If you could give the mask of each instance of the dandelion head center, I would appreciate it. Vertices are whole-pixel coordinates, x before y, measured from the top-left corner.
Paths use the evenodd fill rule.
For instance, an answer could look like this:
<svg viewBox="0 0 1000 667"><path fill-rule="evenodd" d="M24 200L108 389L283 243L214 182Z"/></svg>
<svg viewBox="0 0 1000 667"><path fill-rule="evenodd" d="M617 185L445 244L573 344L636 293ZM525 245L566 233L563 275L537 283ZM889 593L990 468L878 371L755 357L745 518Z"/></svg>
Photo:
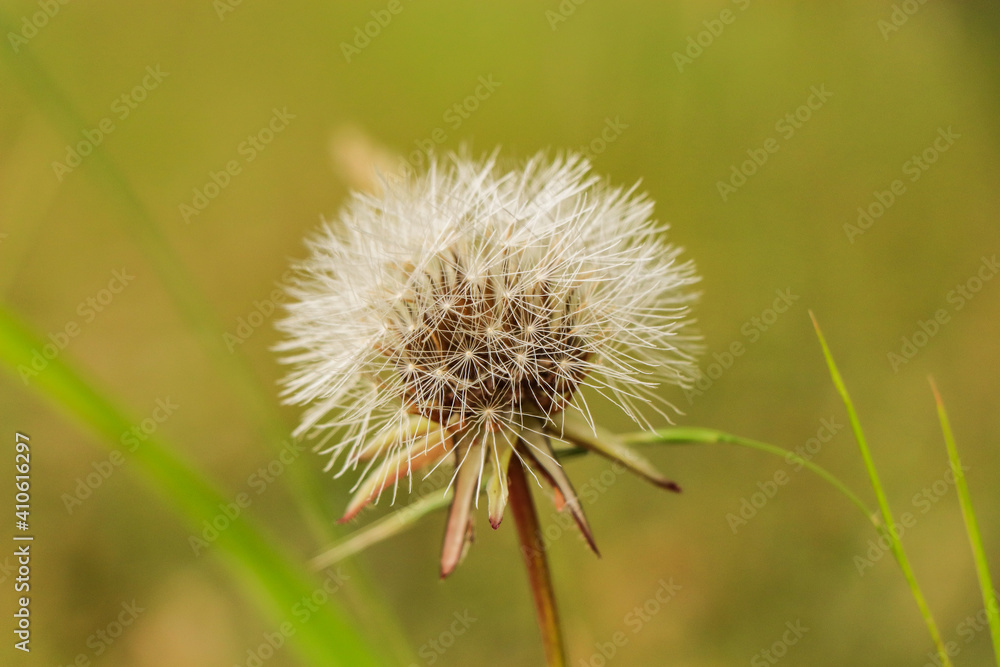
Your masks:
<svg viewBox="0 0 1000 667"><path fill-rule="evenodd" d="M646 406L656 411L668 404L657 388L665 384L691 387L697 374L695 358L701 347L689 315L698 276L679 248L668 243L653 215L653 203L634 187L618 187L594 175L582 155L538 156L508 168L495 155L477 159L459 155L437 158L425 172L385 180L378 193L354 193L337 216L307 241L310 256L297 264L285 316L277 324L286 336L277 347L290 367L282 390L285 401L307 406L296 434L323 437L333 466L339 456L344 471L379 449L364 444L415 420L443 425L452 440L421 449L421 460L460 454L491 431L504 439L526 427L552 428L571 416L559 414L571 407L590 412L581 389L586 384L644 426ZM381 450L384 455L429 438L417 429ZM472 465L483 466L488 458L471 456Z"/></svg>
<svg viewBox="0 0 1000 667"><path fill-rule="evenodd" d="M386 335L376 351L390 362L382 365L393 378L382 384L395 387L408 411L443 424L496 421L501 416L550 415L563 409L573 397L590 368L596 339L602 332L589 309L581 307L577 287L563 285L557 292L550 283L533 281L530 290L516 291L506 286L512 276L478 267L475 282L462 270L463 258L453 250L433 270L425 269L420 281L405 278L420 286L413 298L402 310L389 317ZM580 336L584 321L591 336Z"/></svg>

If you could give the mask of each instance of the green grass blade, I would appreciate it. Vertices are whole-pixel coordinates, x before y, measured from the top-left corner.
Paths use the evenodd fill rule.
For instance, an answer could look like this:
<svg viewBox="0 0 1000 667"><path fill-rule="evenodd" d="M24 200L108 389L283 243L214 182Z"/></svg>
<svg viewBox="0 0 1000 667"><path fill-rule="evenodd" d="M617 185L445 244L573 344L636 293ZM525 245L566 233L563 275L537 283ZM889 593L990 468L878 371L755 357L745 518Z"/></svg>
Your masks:
<svg viewBox="0 0 1000 667"><path fill-rule="evenodd" d="M938 652L938 657L943 667L950 667L952 663L945 648L939 631L904 550L895 525L892 513L858 417L857 413L823 334L814 314L810 313L832 380L845 406L852 429L860 450L882 515L883 531L890 542L891 550L903 573Z"/></svg>
<svg viewBox="0 0 1000 667"><path fill-rule="evenodd" d="M256 422L263 439L273 452L280 452L290 432L276 408L276 398L272 389L263 386L241 350L230 351L225 345L222 326L198 285L168 242L154 216L101 144L95 148L82 170L116 194L127 215L121 220L136 244L146 257L174 303L183 320L196 337L208 357L244 405L247 416ZM87 123L58 84L26 49L16 54L10 49L0 49L0 62L4 61L46 117L68 141L80 136ZM337 535L333 510L325 501L316 475L306 472L302 466L289 466L281 482L297 505L299 511L314 539L321 544L330 543ZM360 613L378 625L380 634L393 649L399 662L411 662L414 656L396 617L372 592L372 585L360 571L352 567L352 586L362 593ZM15 32L7 16L0 12L0 33Z"/></svg>
<svg viewBox="0 0 1000 667"><path fill-rule="evenodd" d="M987 558L964 472L946 410L940 394L932 378L929 378L935 399L940 423L947 449L963 516L975 562L979 584L989 625L996 663L1000 667L1000 609L990 573Z"/></svg>
<svg viewBox="0 0 1000 667"><path fill-rule="evenodd" d="M331 566L359 553L371 546L403 532L416 524L419 519L447 506L451 502L452 494L450 489L432 493L401 508L355 531L324 552L312 559L309 563L311 569L318 570Z"/></svg>
<svg viewBox="0 0 1000 667"><path fill-rule="evenodd" d="M216 544L241 573L274 618L281 622L289 620L292 607L316 591L320 585L306 575L259 531L248 517L241 517L220 533ZM151 437L130 455L138 468L182 515L193 530L200 530L203 521L211 521L229 500L196 473L159 438ZM133 423L59 357L50 360L47 371L34 379L33 387L65 411L100 435L102 442L118 444L121 433L128 431ZM376 653L362 637L335 600L318 609L307 622L297 624L292 639L310 665L377 665ZM0 307L0 362L17 374L20 366L30 367L33 351L42 347L42 341L32 334L6 308Z"/></svg>
<svg viewBox="0 0 1000 667"><path fill-rule="evenodd" d="M737 436L720 431L697 427L675 427L648 432L641 432L619 436L625 443L631 445L656 444L728 444L766 452L788 461L796 463L809 470L827 482L843 495L865 515L866 519L872 523L876 529L881 531L882 525L877 513L872 510L842 481L824 468L798 455L792 451L775 445Z"/></svg>

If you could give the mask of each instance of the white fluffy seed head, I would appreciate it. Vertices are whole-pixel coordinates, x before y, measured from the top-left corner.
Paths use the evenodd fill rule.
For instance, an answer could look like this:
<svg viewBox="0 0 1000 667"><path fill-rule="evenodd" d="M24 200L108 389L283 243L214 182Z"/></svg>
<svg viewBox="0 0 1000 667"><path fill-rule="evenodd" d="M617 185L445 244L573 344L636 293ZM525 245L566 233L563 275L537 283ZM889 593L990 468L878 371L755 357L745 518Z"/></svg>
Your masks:
<svg viewBox="0 0 1000 667"><path fill-rule="evenodd" d="M433 161L426 173L399 181L385 181L380 195L354 193L342 213L309 241L310 257L299 265L287 315L278 326L287 336L278 348L292 368L283 385L286 403L309 404L297 432L341 436L327 449L331 467L346 452L341 471L359 464L366 440L400 428L415 414L462 435L452 441L457 448L463 438L482 439L490 432L523 428L526 420L547 422L563 409L579 410L590 420L580 388L586 386L608 397L641 424L641 404L664 405L653 391L662 382L685 386L694 378L697 337L690 332L690 309L697 279L692 263L679 259L679 249L666 243L653 218L653 203L633 189L613 188L591 174L588 162L575 154L551 160L540 154L515 169L501 170L494 155L480 160L454 155Z"/></svg>

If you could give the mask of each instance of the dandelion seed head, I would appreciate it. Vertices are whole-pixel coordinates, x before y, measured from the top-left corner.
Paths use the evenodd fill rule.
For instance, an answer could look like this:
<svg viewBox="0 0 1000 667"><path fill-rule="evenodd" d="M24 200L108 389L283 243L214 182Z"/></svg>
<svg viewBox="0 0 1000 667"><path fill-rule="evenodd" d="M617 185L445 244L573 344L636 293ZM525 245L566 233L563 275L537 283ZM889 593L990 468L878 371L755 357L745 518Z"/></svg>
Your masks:
<svg viewBox="0 0 1000 667"><path fill-rule="evenodd" d="M355 192L341 212L308 241L309 257L299 264L286 317L278 325L286 336L278 347L291 369L284 381L285 402L307 405L297 433L330 436L326 451L344 470L360 465L378 438L396 441L374 457L385 459L428 435L412 425L416 417L448 433L434 442L456 465L483 468L492 457L466 451L471 447L516 442L525 429L547 428L565 410L589 416L582 387L606 396L641 424L644 406L664 406L658 387L664 383L687 387L696 375L697 338L690 329L696 275L692 263L681 259L679 249L663 240L665 228L654 221L652 202L634 188L615 188L593 175L587 160L572 154L551 159L539 154L516 168L502 169L495 155L476 160L461 154L433 160L425 173L398 180L385 180L379 196ZM384 479L397 474L375 465Z"/></svg>

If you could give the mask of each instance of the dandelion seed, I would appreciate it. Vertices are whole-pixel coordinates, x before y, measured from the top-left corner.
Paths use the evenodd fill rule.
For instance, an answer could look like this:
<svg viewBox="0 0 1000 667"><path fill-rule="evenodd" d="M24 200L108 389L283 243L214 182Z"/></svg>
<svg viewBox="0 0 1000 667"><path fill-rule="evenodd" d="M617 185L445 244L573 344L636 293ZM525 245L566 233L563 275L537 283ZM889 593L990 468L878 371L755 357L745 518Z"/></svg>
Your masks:
<svg viewBox="0 0 1000 667"><path fill-rule="evenodd" d="M422 469L452 466L454 494L446 529L441 575L452 572L471 539L472 507L484 486L491 525L499 526L506 505L510 462L519 461L533 477L551 486L558 506L569 511L592 546L593 542L580 502L553 451L567 441L610 457L665 488L677 489L634 451L594 438L584 387L608 398L644 427L643 406L663 414L669 407L656 393L662 383L688 387L695 376L698 342L689 325L697 274L652 218L653 203L635 190L611 187L591 174L588 162L575 154L548 160L540 154L514 170L502 171L494 156L477 160L457 155L434 161L426 173L398 182L384 181L380 195L354 194L341 214L308 242L310 257L299 265L287 315L278 325L287 337L278 347L292 367L283 384L285 402L308 405L296 434L321 435L337 475L365 466L344 519L350 519L385 490Z"/></svg>

